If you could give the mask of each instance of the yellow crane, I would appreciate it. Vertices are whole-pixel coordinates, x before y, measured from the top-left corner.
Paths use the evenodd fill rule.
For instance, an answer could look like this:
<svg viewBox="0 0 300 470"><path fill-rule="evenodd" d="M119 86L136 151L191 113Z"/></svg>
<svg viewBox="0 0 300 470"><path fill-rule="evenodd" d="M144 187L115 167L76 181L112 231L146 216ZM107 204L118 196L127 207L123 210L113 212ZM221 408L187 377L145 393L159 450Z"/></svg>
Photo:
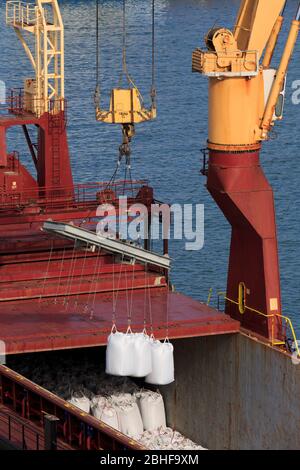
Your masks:
<svg viewBox="0 0 300 470"><path fill-rule="evenodd" d="M14 1L6 2L6 23L13 27L30 61L35 73L35 77L25 79L24 88L24 109L40 117L44 112L54 111L53 107L57 107L57 111L61 111L63 107L64 93L64 27L59 7L57 0L37 0L34 2ZM35 41L32 46L29 36L34 36Z"/></svg>
<svg viewBox="0 0 300 470"><path fill-rule="evenodd" d="M270 138L270 132L277 120L282 119L287 71L299 32L300 21L300 4L293 19L278 68L271 68L272 58L282 26L286 0L242 0L233 31L226 28L212 28L205 37L206 49L197 48L192 55L192 70L209 78L208 166L202 172L207 175L207 188L231 225L232 229L227 282L226 313L239 320L244 327L272 340L273 344L284 344L284 337L282 327L281 295L275 213L273 192L260 164L260 151L262 142Z"/></svg>
<svg viewBox="0 0 300 470"><path fill-rule="evenodd" d="M298 36L300 12L299 8L291 26L288 39L278 69L270 69L271 61L283 20L282 12L286 4L285 0L242 0L234 31L223 28L210 30L206 37L207 52L199 48L193 52L193 71L201 73L209 77L209 138L208 147L216 149L229 148L236 146L248 148L257 148L261 141L267 140L275 121L282 118L283 102L281 96L284 92L285 77L292 53ZM265 49L265 56L261 63L261 59Z"/></svg>

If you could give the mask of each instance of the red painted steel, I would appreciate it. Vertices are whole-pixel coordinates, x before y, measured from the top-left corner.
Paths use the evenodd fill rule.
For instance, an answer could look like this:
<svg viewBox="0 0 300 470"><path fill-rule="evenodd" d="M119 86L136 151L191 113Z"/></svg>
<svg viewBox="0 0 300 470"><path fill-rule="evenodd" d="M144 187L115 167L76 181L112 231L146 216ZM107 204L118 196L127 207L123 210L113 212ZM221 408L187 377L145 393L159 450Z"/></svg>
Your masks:
<svg viewBox="0 0 300 470"><path fill-rule="evenodd" d="M31 447L34 446L32 433L36 432L43 438L44 417L46 413L58 417L58 441L60 448L66 447L76 450L124 450L128 449L137 450L146 450L143 446L74 406L68 403L22 376L4 366L0 365L0 437L13 442L20 441L18 428L14 425L13 435L9 437L9 427L3 429L3 421L11 416L16 422L16 414L20 417L23 425L24 433ZM21 435L22 443L24 437Z"/></svg>
<svg viewBox="0 0 300 470"><path fill-rule="evenodd" d="M281 301L278 254L274 202L272 189L266 178L260 165L259 152L241 152L231 153L210 151L207 186L209 191L231 225L232 229L227 286L227 296L234 300L238 300L238 284L243 281L248 289L246 299L247 305L267 314L281 313ZM272 338L272 320L249 312L241 315L237 307L230 303L226 303L226 313L239 320L242 326L267 338ZM278 307L272 311L270 303L271 299L277 299ZM281 334L280 324L275 333L275 337L280 338Z"/></svg>
<svg viewBox="0 0 300 470"><path fill-rule="evenodd" d="M0 304L1 331L1 339L5 341L8 354L75 348L105 345L112 326L113 300L116 304L116 323L119 330L126 331L128 323L128 316L130 316L133 330L142 332L145 319L148 332L151 333L151 325L155 336L159 339L164 339L168 333L169 338L178 338L235 333L239 331L239 322L197 301L178 293L169 293L169 301L166 287L153 287L149 289L131 291L129 282L126 290L113 296L112 292L105 294L97 294L95 298L81 295L76 305L76 297L70 297L67 304L63 303L63 298L57 302L53 300L6 302ZM132 303L132 314L127 308Z"/></svg>
<svg viewBox="0 0 300 470"><path fill-rule="evenodd" d="M38 131L37 142L37 181L26 181L20 172L14 175L13 185L6 183L4 188L4 192L11 190L18 192L27 190L27 194L30 195L30 190L38 188L45 188L45 196L54 194L53 190L59 190L59 194L63 194L63 187L72 188L73 184L66 130L66 113L65 115L66 104L64 100L54 103L53 110L43 114L40 118L36 118L35 116L22 112L23 100L23 95L18 96L18 106L11 104L9 111L15 115L11 119L6 116L0 118L1 136L11 127L33 125L37 126ZM0 175L7 176L6 165L3 165L0 170ZM5 136L1 140L3 149L5 140ZM22 166L24 173L26 169ZM14 103L14 97L11 102Z"/></svg>
<svg viewBox="0 0 300 470"><path fill-rule="evenodd" d="M45 444L44 431L41 426L37 426L28 420L23 418L17 413L8 407L0 405L0 449L1 447L1 439L6 444L10 444L15 450L44 450ZM65 443L59 439L57 442L57 450L73 450L72 446Z"/></svg>
<svg viewBox="0 0 300 470"><path fill-rule="evenodd" d="M142 203L149 209L154 200L153 190L145 181L133 182L98 183L81 185L73 185L66 131L66 101L54 102L50 111L39 118L23 110L23 90L12 91L7 117L0 115L0 160L4 164L0 169L0 307L1 339L5 340L8 353L17 353L101 345L105 344L111 326L113 298L119 295L120 315L120 327L125 329L126 309L124 297L132 295L135 317L133 322L138 330L142 331L146 297L151 290L151 308L152 320L148 319L148 327L151 323L158 338L163 338L166 333L166 311L167 273L149 266L147 273L141 265L127 265L102 252L88 253L82 249L77 251L69 241L53 237L40 231L45 220L62 221L94 229L97 207L103 203L113 204L119 213L119 195L128 195L128 204ZM239 323L199 303L180 295L170 294L170 337L184 337L208 334L221 334L239 331ZM16 152L6 154L6 131L12 127L22 128L37 171L36 180L27 170ZM38 129L37 145L33 143L27 125ZM167 251L166 241L163 250ZM93 319L89 318L93 311Z"/></svg>

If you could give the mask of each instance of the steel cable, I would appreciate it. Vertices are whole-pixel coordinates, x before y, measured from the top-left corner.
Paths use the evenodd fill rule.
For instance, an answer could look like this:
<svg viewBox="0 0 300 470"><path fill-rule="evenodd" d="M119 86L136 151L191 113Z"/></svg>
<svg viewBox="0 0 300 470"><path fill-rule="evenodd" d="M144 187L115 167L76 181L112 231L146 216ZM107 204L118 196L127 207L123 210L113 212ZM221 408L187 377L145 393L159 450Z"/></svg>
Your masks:
<svg viewBox="0 0 300 470"><path fill-rule="evenodd" d="M60 271L58 283L57 287L56 296L54 300L54 304L56 304L58 300L58 297L60 293L60 288L61 280L63 272L63 267L65 258L66 248L67 247L64 247L63 254L61 261Z"/></svg>
<svg viewBox="0 0 300 470"><path fill-rule="evenodd" d="M52 239L51 243L51 247L50 254L48 259L46 271L43 283L43 287L41 293L39 297L39 306L41 306L41 302L43 295L44 297L46 282L48 277L50 265L52 257L53 251L53 247L54 243Z"/></svg>

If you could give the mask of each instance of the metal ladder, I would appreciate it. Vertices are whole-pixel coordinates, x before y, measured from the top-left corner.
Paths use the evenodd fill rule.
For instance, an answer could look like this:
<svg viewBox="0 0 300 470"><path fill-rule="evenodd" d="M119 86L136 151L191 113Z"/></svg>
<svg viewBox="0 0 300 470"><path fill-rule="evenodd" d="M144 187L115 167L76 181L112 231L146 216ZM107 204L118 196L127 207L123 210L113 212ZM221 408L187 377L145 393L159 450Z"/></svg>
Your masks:
<svg viewBox="0 0 300 470"><path fill-rule="evenodd" d="M60 142L60 138L62 130L62 119L60 114L49 114L49 126L50 134L52 138L52 186L55 187L59 186L61 180L60 161L60 149L61 145Z"/></svg>

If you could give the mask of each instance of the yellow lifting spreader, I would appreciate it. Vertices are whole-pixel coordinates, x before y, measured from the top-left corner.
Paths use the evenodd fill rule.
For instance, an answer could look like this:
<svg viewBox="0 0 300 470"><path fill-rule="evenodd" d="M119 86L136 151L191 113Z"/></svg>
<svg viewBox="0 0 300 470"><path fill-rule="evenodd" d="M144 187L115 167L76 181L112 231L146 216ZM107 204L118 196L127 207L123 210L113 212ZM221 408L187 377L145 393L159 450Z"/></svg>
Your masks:
<svg viewBox="0 0 300 470"><path fill-rule="evenodd" d="M99 121L112 124L119 124L124 125L135 124L155 119L156 117L156 106L151 106L150 110L144 107L141 95L138 89L133 87L127 89L121 88L116 88L111 91L110 103L110 107L108 111L104 110L97 106L96 107L96 119Z"/></svg>
<svg viewBox="0 0 300 470"><path fill-rule="evenodd" d="M97 20L97 80L95 95L95 102L96 120L105 123L122 125L123 142L120 148L120 155L130 156L130 142L135 133L135 124L137 124L155 119L157 115L156 102L155 77L155 68L154 59L155 55L154 46L154 0L152 0L152 83L150 96L152 101L151 107L148 110L144 105L142 95L134 83L128 72L126 58L126 0L123 0L123 40L122 63L122 71L118 86L111 90L109 111L101 108L99 77L99 0L97 0L97 12L96 16ZM126 82L126 87L121 86L124 77Z"/></svg>

